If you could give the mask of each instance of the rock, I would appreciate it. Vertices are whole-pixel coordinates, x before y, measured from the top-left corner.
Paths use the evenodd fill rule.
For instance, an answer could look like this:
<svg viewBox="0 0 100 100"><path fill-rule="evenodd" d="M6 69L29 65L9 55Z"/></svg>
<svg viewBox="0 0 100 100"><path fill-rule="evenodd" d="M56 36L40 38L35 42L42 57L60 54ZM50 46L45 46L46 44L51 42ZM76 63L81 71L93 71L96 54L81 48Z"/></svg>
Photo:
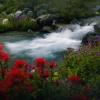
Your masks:
<svg viewBox="0 0 100 100"><path fill-rule="evenodd" d="M30 20L34 23L37 23L37 20L33 18Z"/></svg>
<svg viewBox="0 0 100 100"><path fill-rule="evenodd" d="M100 13L100 5L99 5L98 6L97 5L95 9L97 10L95 11L99 11Z"/></svg>
<svg viewBox="0 0 100 100"><path fill-rule="evenodd" d="M7 19L3 19L2 24L6 25L7 24L9 23L9 20Z"/></svg>
<svg viewBox="0 0 100 100"><path fill-rule="evenodd" d="M27 14L28 17L33 17L33 11L28 11Z"/></svg>
<svg viewBox="0 0 100 100"><path fill-rule="evenodd" d="M33 30L32 29L28 29L27 32L29 33L33 33Z"/></svg>
<svg viewBox="0 0 100 100"><path fill-rule="evenodd" d="M100 32L100 24L96 24L94 27L94 29L98 32Z"/></svg>
<svg viewBox="0 0 100 100"><path fill-rule="evenodd" d="M42 15L37 18L37 23L41 26L49 26L55 24L56 24L58 17L58 16L51 14L44 14L46 15Z"/></svg>
<svg viewBox="0 0 100 100"><path fill-rule="evenodd" d="M41 10L37 11L36 16L38 17L42 15L44 15L48 12L47 11L46 9L39 9Z"/></svg>
<svg viewBox="0 0 100 100"><path fill-rule="evenodd" d="M9 17L14 17L16 16L12 13L7 16Z"/></svg>
<svg viewBox="0 0 100 100"><path fill-rule="evenodd" d="M20 20L24 19L28 17L23 11L17 11L15 14L15 18L16 20Z"/></svg>
<svg viewBox="0 0 100 100"><path fill-rule="evenodd" d="M33 17L33 11L30 11L29 8L25 8L25 9L21 11L17 11L15 14L15 18L19 20L22 19L30 17Z"/></svg>
<svg viewBox="0 0 100 100"><path fill-rule="evenodd" d="M22 12L25 14L27 14L28 10L29 11L31 10L28 8L24 8L24 10Z"/></svg>
<svg viewBox="0 0 100 100"><path fill-rule="evenodd" d="M52 27L48 26L44 26L41 31L45 33L49 33L52 32Z"/></svg>
<svg viewBox="0 0 100 100"><path fill-rule="evenodd" d="M96 44L99 40L100 42L100 33L95 33L91 34L87 34L82 40L82 44L84 45L87 45L88 43L92 43L92 45L95 41Z"/></svg>
<svg viewBox="0 0 100 100"><path fill-rule="evenodd" d="M23 13L19 18L19 20L26 19L28 18L26 14Z"/></svg>
<svg viewBox="0 0 100 100"><path fill-rule="evenodd" d="M75 18L69 23L73 24L77 24L81 25L81 22L77 19Z"/></svg>
<svg viewBox="0 0 100 100"><path fill-rule="evenodd" d="M19 19L19 17L24 13L21 11L16 11L15 14L15 18L18 19Z"/></svg>
<svg viewBox="0 0 100 100"><path fill-rule="evenodd" d="M45 33L49 33L54 31L58 29L59 28L58 25L53 25L49 26L45 26L40 30Z"/></svg>

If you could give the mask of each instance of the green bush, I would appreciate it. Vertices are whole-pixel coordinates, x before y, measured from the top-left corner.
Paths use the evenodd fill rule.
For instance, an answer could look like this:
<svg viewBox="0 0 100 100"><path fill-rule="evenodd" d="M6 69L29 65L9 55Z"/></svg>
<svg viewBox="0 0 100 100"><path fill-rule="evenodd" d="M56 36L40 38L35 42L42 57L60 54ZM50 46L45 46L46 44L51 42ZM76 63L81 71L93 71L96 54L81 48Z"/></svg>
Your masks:
<svg viewBox="0 0 100 100"><path fill-rule="evenodd" d="M28 29L30 29L36 31L38 29L38 25L36 21L34 21L30 18L26 18L20 19L18 20L13 17L8 17L9 21L9 23L3 25L1 22L0 27L0 32L14 31L28 31Z"/></svg>
<svg viewBox="0 0 100 100"><path fill-rule="evenodd" d="M48 61L44 58L37 58L32 62L34 63L30 64L25 60L16 60L14 65L11 67L8 66L10 62L10 56L6 51L5 53L4 47L2 43L0 45L0 71L1 69L0 78L0 100L5 100L5 96L8 100L18 100L22 99L27 100L73 100L99 100L100 98L99 96L100 92L99 87L100 89L100 67L99 69L100 62L99 64L100 58L100 42L96 42L96 44L90 44L86 46L82 47L81 47L79 51L75 51L72 49L68 49L67 55L60 65L59 63L58 65L55 61Z"/></svg>
<svg viewBox="0 0 100 100"><path fill-rule="evenodd" d="M16 22L16 29L22 31L26 31L29 30L27 29L36 30L38 26L37 23L37 22L31 20L33 19L28 18L24 18L26 19L22 19Z"/></svg>
<svg viewBox="0 0 100 100"><path fill-rule="evenodd" d="M61 64L60 66L66 70L66 74L69 75L80 75L84 80L88 81L92 79L93 78L97 78L95 77L100 76L100 53L99 55L100 51L100 45L93 47L92 47L88 45L89 46L86 46L79 49L81 50L77 51L73 51L69 53L66 55L64 60Z"/></svg>
<svg viewBox="0 0 100 100"><path fill-rule="evenodd" d="M0 32L13 31L14 28L12 24L8 23L9 24L0 24Z"/></svg>

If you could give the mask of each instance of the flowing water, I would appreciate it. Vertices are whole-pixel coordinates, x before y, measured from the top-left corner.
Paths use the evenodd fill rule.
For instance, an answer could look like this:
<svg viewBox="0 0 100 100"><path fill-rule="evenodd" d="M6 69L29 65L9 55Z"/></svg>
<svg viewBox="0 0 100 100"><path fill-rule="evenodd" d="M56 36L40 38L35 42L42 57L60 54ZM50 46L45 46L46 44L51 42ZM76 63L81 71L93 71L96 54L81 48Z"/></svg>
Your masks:
<svg viewBox="0 0 100 100"><path fill-rule="evenodd" d="M2 34L0 37L0 42L3 42L5 44L6 48L11 55L15 58L28 58L32 60L37 57L45 57L49 59L59 59L61 55L62 56L64 55L61 53L67 50L67 48L71 48L78 49L81 44L82 38L87 34L93 33L94 31L94 23L93 23L89 25L87 24L88 25L81 26L77 24L72 25L68 25L63 29L59 31L46 34L45 34L41 37L42 36L36 37L32 36L32 34L27 34L29 33L25 34L19 33L20 34L10 33L4 36Z"/></svg>

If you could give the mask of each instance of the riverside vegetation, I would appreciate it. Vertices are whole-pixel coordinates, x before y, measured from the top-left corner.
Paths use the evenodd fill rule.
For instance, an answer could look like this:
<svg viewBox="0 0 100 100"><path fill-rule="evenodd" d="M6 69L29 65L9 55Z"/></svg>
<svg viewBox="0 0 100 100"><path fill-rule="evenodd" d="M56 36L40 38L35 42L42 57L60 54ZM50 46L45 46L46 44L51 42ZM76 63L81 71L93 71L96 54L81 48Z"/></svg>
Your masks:
<svg viewBox="0 0 100 100"><path fill-rule="evenodd" d="M35 59L31 64L27 60L23 59L19 59L13 60L12 55L10 55L7 51L6 53L6 48L3 43L0 43L0 100L100 100L100 33L100 27L99 25L95 25L96 30L96 33L87 35L83 38L82 43L78 50L75 50L71 48L70 47L64 55L64 58L60 61L57 62L53 60L49 61L45 58L40 57ZM99 0L44 0L0 0L0 33L2 33L10 31L27 31L35 34L36 33L32 31L47 31L49 30L44 28L44 27L48 28L49 26L50 30L54 30L58 28L57 24L64 24L72 22L77 19L90 17L94 16L98 16L100 15Z"/></svg>
<svg viewBox="0 0 100 100"><path fill-rule="evenodd" d="M63 61L57 64L55 61L48 61L44 58L36 58L35 61L34 60L32 64L30 64L25 60L20 59L15 61L15 63L11 68L10 59L11 59L10 55L6 52L5 53L4 47L2 43L0 45L0 100L48 100L62 100L99 100L100 98L100 89L99 91L100 85L100 37L96 37L96 40L93 42L88 41L88 42L87 46L82 46L78 51L74 51L74 50L69 48L67 54L68 52L67 56L64 57Z"/></svg>
<svg viewBox="0 0 100 100"><path fill-rule="evenodd" d="M52 26L52 23L55 22L56 24L60 23L60 24L64 23L68 23L75 19L84 18L97 15L100 15L100 10L98 6L99 4L99 0L64 0L1 0L0 3L0 32L13 31L23 31L32 30L34 31L39 30L44 27L43 26L43 25L48 26ZM49 14L50 16L47 15ZM52 28L51 29L52 31Z"/></svg>

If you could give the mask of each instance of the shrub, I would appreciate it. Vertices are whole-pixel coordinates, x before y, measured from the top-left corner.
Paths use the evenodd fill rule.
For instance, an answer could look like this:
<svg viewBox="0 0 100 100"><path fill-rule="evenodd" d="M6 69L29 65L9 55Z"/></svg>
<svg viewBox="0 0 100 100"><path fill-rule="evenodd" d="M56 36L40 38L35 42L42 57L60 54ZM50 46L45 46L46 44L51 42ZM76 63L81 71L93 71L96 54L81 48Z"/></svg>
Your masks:
<svg viewBox="0 0 100 100"><path fill-rule="evenodd" d="M8 17L9 21L9 23L5 24L0 23L0 32L14 31L28 31L28 29L30 29L36 31L38 29L38 25L36 21L35 21L30 18L25 18L18 20L14 17Z"/></svg>
<svg viewBox="0 0 100 100"><path fill-rule="evenodd" d="M37 22L33 21L31 20L33 19L27 18L19 20L16 22L16 29L22 31L27 31L29 29L33 30L37 30L38 24L37 26Z"/></svg>
<svg viewBox="0 0 100 100"><path fill-rule="evenodd" d="M0 44L0 100L23 100L21 99L28 100L56 100L83 100L99 100L99 94L100 92L98 88L99 88L100 79L99 66L99 58L100 54L99 53L100 47L99 45L92 47L90 47L94 45L89 45L83 48L82 48L78 51L74 51L71 49L69 49L67 57L66 57L62 63L58 65L55 61L48 61L44 58L36 58L31 65L25 60L16 60L14 65L11 67L8 66L10 61L10 55L6 52L5 52L3 44ZM88 53L87 51L88 49Z"/></svg>
<svg viewBox="0 0 100 100"><path fill-rule="evenodd" d="M0 32L12 31L14 28L12 24L11 23L5 24L1 24L0 22Z"/></svg>

